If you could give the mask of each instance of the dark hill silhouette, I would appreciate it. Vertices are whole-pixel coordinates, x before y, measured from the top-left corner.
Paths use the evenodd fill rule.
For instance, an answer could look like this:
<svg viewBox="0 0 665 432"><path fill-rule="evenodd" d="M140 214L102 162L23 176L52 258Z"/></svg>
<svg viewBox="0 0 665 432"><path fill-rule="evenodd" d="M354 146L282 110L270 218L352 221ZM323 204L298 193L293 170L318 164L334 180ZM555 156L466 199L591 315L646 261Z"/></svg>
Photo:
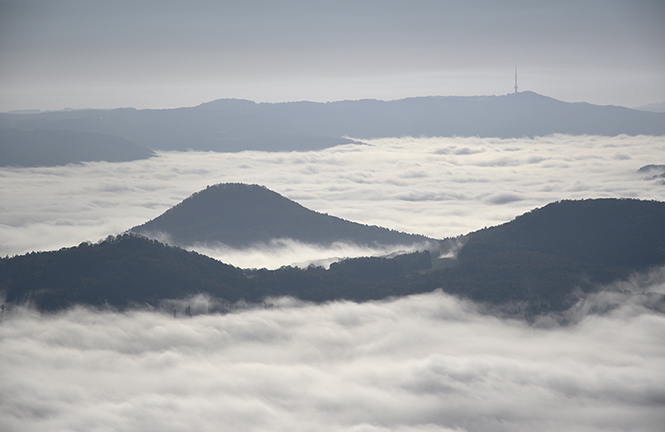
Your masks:
<svg viewBox="0 0 665 432"><path fill-rule="evenodd" d="M6 300L10 303L31 303L41 310L54 311L78 304L83 304L101 307L107 305L121 310L131 306L157 305L161 299L180 298L203 292L233 301L243 298L254 299L248 280L241 270L203 255L168 246L143 237L125 235L109 238L97 244L83 243L76 247L59 249L60 251L32 253L0 261L0 287L6 294Z"/></svg>
<svg viewBox="0 0 665 432"><path fill-rule="evenodd" d="M426 251L389 258L356 258L331 265L329 271L317 266L304 269L285 267L275 270L241 270L204 256L131 234L110 238L98 244L82 244L77 247L0 259L0 288L10 305L30 302L42 310L57 310L76 304L99 306L109 305L121 309L135 305L158 305L161 301L205 293L225 302L244 300L255 303L270 297L286 295L317 302L343 299L361 301L426 292L440 288L447 292L494 306L510 306L512 311L527 312L527 317L567 309L586 293L596 291L601 285L626 278L634 272L665 265L665 202L602 199L554 203L528 213L500 226L481 230L467 235L456 264L445 268L433 265L440 260ZM665 313L665 295L652 294L651 306Z"/></svg>
<svg viewBox="0 0 665 432"><path fill-rule="evenodd" d="M557 202L525 214L508 223L469 234L458 256L459 265L449 271L431 275L430 287L444 285L449 292L459 293L477 300L496 302L525 301L532 313L564 309L576 301L575 290L592 291L602 284L627 277L634 272L665 265L665 202L625 199L596 199L590 200Z"/></svg>
<svg viewBox="0 0 665 432"><path fill-rule="evenodd" d="M212 245L219 243L238 248L250 246L257 243L269 243L272 239L286 238L310 244L330 245L336 242L346 242L366 246L389 245L412 245L432 240L423 236L407 234L375 226L363 225L313 211L262 186L233 183L211 186L194 194L158 217L142 225L132 228L132 232L155 238L160 238L166 233L170 244L187 247L198 243Z"/></svg>
<svg viewBox="0 0 665 432"><path fill-rule="evenodd" d="M576 201L567 200L551 204L527 213L506 224L475 232L467 236L467 240L459 256L459 260L485 260L487 256L511 250L516 251L531 251L552 255L561 255L578 262L587 262L615 268L643 268L665 262L665 206L662 202L627 199L596 199Z"/></svg>
<svg viewBox="0 0 665 432"><path fill-rule="evenodd" d="M138 110L126 108L111 110L90 110L25 114L0 114L0 128L88 131L119 136L154 150L212 150L216 151L267 150L271 151L319 149L351 141L347 137L363 139L378 137L405 136L474 136L503 138L541 136L557 133L565 134L632 135L665 135L665 113L648 112L613 106L601 106L584 103L567 103L531 92L523 92L499 96L451 97L421 97L390 101L365 100L324 103L304 102L276 103L256 103L244 100L226 99L206 103L195 107L163 110Z"/></svg>
<svg viewBox="0 0 665 432"><path fill-rule="evenodd" d="M65 165L71 163L90 162L94 161L123 162L148 158L154 155L152 151L120 137L87 132L36 130L32 131L26 131L15 129L0 129L0 166L20 166L24 167Z"/></svg>
<svg viewBox="0 0 665 432"><path fill-rule="evenodd" d="M198 294L211 295L219 305L241 301L259 303L269 296L290 295L300 287L291 286L291 282L312 283L312 288L326 292L324 300L346 297L354 292L345 289L358 285L356 277L363 268L361 282L384 280L426 269L431 265L428 251L400 256L391 259L381 258L356 259L357 265L345 264L328 271L320 267L305 270L287 267L278 272L260 271L251 274L203 255L163 244L145 237L132 234L123 234L95 244L83 243L78 246L50 252L41 252L0 259L0 291L10 305L30 303L42 311L56 311L79 304L123 310L131 307L158 306L164 300L185 298Z"/></svg>
<svg viewBox="0 0 665 432"><path fill-rule="evenodd" d="M568 309L586 293L597 291L599 287L628 277L635 272L665 265L665 203L624 199L599 199L579 201L564 201L551 204L523 215L508 223L472 233L459 240L464 242L454 266L449 261L445 267L434 266L426 273L421 272L382 280L375 273L371 281L360 284L347 283L338 285L338 297L356 300L367 300L426 292L441 288L446 292L491 305L510 305L513 312L526 313L526 317ZM276 285L280 282L280 273L287 281L282 290L290 295L313 301L329 300L332 291L328 285L304 272L282 269L262 274ZM350 271L355 282L362 280L362 274L372 274L372 266L380 264L381 260L373 262L366 259L344 261L332 266L329 272L331 278L340 267ZM665 313L665 297L657 294L653 305Z"/></svg>

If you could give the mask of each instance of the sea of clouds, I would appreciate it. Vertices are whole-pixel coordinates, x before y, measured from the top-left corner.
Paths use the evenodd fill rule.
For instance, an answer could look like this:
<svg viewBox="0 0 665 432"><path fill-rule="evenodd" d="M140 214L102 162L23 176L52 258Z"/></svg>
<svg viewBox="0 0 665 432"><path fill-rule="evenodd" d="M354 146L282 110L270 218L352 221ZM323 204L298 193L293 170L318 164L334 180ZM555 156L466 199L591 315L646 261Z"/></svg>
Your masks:
<svg viewBox="0 0 665 432"><path fill-rule="evenodd" d="M193 152L161 152L158 157L126 163L93 163L43 168L0 168L0 256L11 255L76 245L83 241L95 242L111 234L117 234L158 216L187 197L211 184L230 182L261 184L313 210L355 221L438 238L459 236L487 226L498 225L534 208L562 199L618 197L665 200L665 186L662 178L652 178L654 173L639 173L638 169L644 165L665 163L665 138L652 136L618 137L555 135L530 139L469 138L388 138L308 152L247 152L231 153ZM242 266L275 268L282 265L336 257L381 254L386 251L371 251L340 245L330 252L293 243L278 242L241 252L226 249L204 251L226 262ZM260 265L247 265L249 260Z"/></svg>
<svg viewBox="0 0 665 432"><path fill-rule="evenodd" d="M209 300L201 297L168 304L166 311L192 305L193 317L149 310L120 313L79 308L45 316L27 308L6 309L0 318L0 429L10 431L362 431L661 431L665 420L665 317L654 294L665 294L664 268L622 281L586 298L562 314L545 316L530 324L438 292L368 303L336 302L314 305L286 298L270 300L271 308L240 308L224 315L203 313ZM69 246L119 233L155 217L206 185L224 182L260 183L312 209L352 220L437 237L455 236L507 221L533 208L561 199L624 197L665 200L665 185L658 172L637 172L644 165L665 163L664 137L552 136L532 139L430 138L380 139L313 152L163 153L152 159L119 164L95 163L47 168L0 168L0 254L9 255ZM244 267L267 267L358 254L385 253L342 245L324 251L284 240L246 250L203 251Z"/></svg>
<svg viewBox="0 0 665 432"><path fill-rule="evenodd" d="M154 311L94 312L79 308L55 315L42 316L25 308L6 312L0 328L0 416L4 431L285 431L486 431L490 432L573 431L661 431L665 418L665 316L629 301L604 314L585 314L572 325L529 325L520 320L501 319L481 312L477 306L439 292L363 304L343 302L313 305L290 299L274 299L272 308L243 310L223 315L178 316Z"/></svg>

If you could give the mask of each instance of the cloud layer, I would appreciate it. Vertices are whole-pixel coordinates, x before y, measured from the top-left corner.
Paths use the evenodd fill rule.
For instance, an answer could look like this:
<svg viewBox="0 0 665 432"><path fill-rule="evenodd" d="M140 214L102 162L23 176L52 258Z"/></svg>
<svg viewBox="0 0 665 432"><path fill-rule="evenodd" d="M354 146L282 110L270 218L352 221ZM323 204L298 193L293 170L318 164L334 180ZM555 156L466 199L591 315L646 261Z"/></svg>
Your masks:
<svg viewBox="0 0 665 432"><path fill-rule="evenodd" d="M165 304L165 312L94 313L81 308L43 317L28 309L5 310L0 325L0 416L5 431L71 430L179 431L200 430L399 432L414 431L659 431L665 422L665 316L654 311L654 293L665 294L665 268L618 284L585 299L563 315L544 317L531 327L523 322L490 316L474 305L439 292L364 304L339 302L315 306L290 299L274 299L269 309L240 309L225 315L182 316L186 303L195 313L206 311L207 298ZM307 153L162 153L154 159L117 164L97 163L51 168L0 168L0 255L52 249L100 239L151 219L207 185L222 182L244 182L264 185L312 209L356 221L437 237L454 236L507 221L524 212L555 200L597 197L628 197L665 200L665 185L660 177L637 171L641 166L665 163L664 137L594 137L552 136L532 139L426 138L383 139ZM225 261L249 267L273 266L348 254L370 254L374 251L348 249L316 250L287 240L246 251L205 251ZM177 320L168 310L179 310Z"/></svg>
<svg viewBox="0 0 665 432"><path fill-rule="evenodd" d="M332 263L348 257L385 256L394 254L416 252L414 251L427 249L427 242L406 247L402 245L374 247L366 247L340 242L335 243L330 246L323 246L303 243L287 239L276 239L267 244L257 244L245 249L235 249L227 247L212 247L204 245L195 245L188 249L193 250L225 262L229 262L236 266L243 268L259 268L276 269L285 265L291 265L305 268L311 265L321 266L327 268Z"/></svg>
<svg viewBox="0 0 665 432"><path fill-rule="evenodd" d="M355 221L439 238L465 234L477 229L506 222L527 211L555 200L608 197L624 197L665 200L665 187L660 179L636 171L644 165L665 163L665 141L662 136L614 137L556 135L531 139L459 138L403 138L383 139L310 152L242 152L238 153L166 152L153 159L118 164L96 163L48 168L0 168L0 256L74 245L86 240L93 241L121 232L157 216L193 193L215 183L238 182L262 184L311 209ZM254 251L256 260L271 266L309 261L312 252L283 244L280 253L274 248ZM218 254L219 259L244 265L247 261L232 254ZM339 256L339 250L314 257Z"/></svg>
<svg viewBox="0 0 665 432"><path fill-rule="evenodd" d="M287 299L275 299L273 309L246 310L224 315L203 315L174 319L171 314L157 312L93 313L80 308L43 318L25 308L6 312L0 331L0 385L2 427L8 431L66 430L183 431L251 430L258 431L495 431L657 431L665 421L665 345L665 318L633 302L603 315L584 316L575 326L537 328L480 314L474 306L438 292L389 301L358 304L343 302L314 306Z"/></svg>

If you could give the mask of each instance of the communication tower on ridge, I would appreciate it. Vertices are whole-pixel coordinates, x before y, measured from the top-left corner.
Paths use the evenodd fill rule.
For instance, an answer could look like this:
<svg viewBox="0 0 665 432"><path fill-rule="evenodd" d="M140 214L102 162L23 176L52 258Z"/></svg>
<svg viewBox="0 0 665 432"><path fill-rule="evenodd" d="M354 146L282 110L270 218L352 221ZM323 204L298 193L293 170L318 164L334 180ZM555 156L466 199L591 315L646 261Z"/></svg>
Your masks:
<svg viewBox="0 0 665 432"><path fill-rule="evenodd" d="M514 89L516 94L518 92L517 75L517 68L515 64L515 84Z"/></svg>

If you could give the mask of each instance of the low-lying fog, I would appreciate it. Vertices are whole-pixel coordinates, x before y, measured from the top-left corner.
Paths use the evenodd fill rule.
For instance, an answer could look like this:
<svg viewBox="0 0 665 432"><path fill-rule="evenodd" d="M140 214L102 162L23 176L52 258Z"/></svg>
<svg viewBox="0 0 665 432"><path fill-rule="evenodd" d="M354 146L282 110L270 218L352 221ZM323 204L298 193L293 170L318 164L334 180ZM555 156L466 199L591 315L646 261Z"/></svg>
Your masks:
<svg viewBox="0 0 665 432"><path fill-rule="evenodd" d="M311 209L355 221L439 238L464 234L483 227L500 224L536 207L561 199L620 197L665 200L664 179L651 179L656 173L637 173L643 165L665 163L665 139L659 136L617 137L555 135L536 139L443 138L390 138L310 152L242 152L238 153L164 152L155 158L127 163L89 163L49 168L0 168L0 255L11 255L75 245L85 240L95 242L111 234L117 234L157 216L193 193L215 183L238 182L261 184ZM270 268L339 256L343 252L353 255L368 255L385 251L371 251L338 245L337 250L325 251L287 242L279 242L243 253L235 251L205 251L226 262L237 265Z"/></svg>
<svg viewBox="0 0 665 432"><path fill-rule="evenodd" d="M207 245L195 245L188 248L227 263L231 263L241 268L260 268L275 269L285 265L289 265L304 268L313 265L329 268L331 264L347 257L386 256L423 250L428 248L428 241L408 246L396 245L392 246L388 245L378 247L364 246L339 242L326 246L308 244L287 239L276 239L267 244L261 243L245 249L236 249L223 246L215 247Z"/></svg>
<svg viewBox="0 0 665 432"><path fill-rule="evenodd" d="M26 308L5 309L0 326L0 422L6 431L335 431L363 432L386 431L661 431L665 420L665 315L649 309L650 295L624 295L621 291L665 293L665 271L661 270L614 286L585 300L562 316L544 317L532 326L518 320L495 317L472 304L438 292L379 302L312 305L288 299L274 299L272 308L239 310L225 315L176 316L162 311L93 312L80 308L44 317ZM637 170L644 165L665 163L665 139L650 137L554 137L510 140L468 138L384 139L308 153L162 153L155 159L120 164L92 163L57 168L0 169L0 251L2 255L54 249L100 239L149 220L207 185L222 182L244 182L264 185L312 209L357 221L437 237L454 236L507 221L530 209L559 199L598 197L630 197L665 200L664 178ZM215 251L225 261L248 267L270 267L347 254L370 254L369 250L351 250L342 245L327 252L284 241L248 251ZM189 304L194 312L207 309L205 297L168 305L181 311Z"/></svg>
<svg viewBox="0 0 665 432"><path fill-rule="evenodd" d="M636 302L628 302L607 314L579 316L576 324L568 326L529 326L523 322L496 318L479 312L475 306L438 292L393 300L360 304L341 302L314 306L280 298L271 309L246 310L224 315L199 315L184 317L159 312L95 313L80 308L45 318L23 308L7 313L0 327L0 417L5 431L289 431L486 431L490 432L543 431L661 431L665 416L665 316L650 311Z"/></svg>

